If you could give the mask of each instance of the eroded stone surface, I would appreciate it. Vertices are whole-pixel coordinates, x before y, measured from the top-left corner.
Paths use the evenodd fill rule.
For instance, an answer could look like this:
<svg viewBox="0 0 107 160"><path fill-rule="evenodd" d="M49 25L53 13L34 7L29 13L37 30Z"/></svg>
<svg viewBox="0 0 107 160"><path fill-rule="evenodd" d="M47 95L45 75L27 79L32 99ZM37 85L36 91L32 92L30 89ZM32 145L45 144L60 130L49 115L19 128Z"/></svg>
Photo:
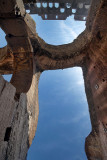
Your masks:
<svg viewBox="0 0 107 160"><path fill-rule="evenodd" d="M90 4L91 0L71 0L73 1L69 0L38 0L34 1L30 0L24 0L26 10L28 10L30 14L37 14L41 16L43 20L65 20L68 16L73 15L74 15L74 19L76 20L85 21L88 14L88 11L90 7Z"/></svg>
<svg viewBox="0 0 107 160"><path fill-rule="evenodd" d="M1 128L0 137L0 160L25 160L28 149L32 142L36 130L38 118L39 109L38 106L38 82L40 74L40 73L35 71L35 73L32 80L32 84L29 90L26 94L24 93L17 93L16 90L13 86L13 85L5 81L2 77L1 75L0 79L0 130ZM10 128L10 133L6 133L7 128Z"/></svg>
<svg viewBox="0 0 107 160"><path fill-rule="evenodd" d="M0 50L0 74L14 74L11 80L11 84L2 79L2 75L0 78L0 146L0 160L25 160L26 158L27 151L31 144L36 131L38 116L38 84L40 73L45 70L50 70L78 66L82 67L84 76L85 88L88 103L89 107L90 116L92 127L92 131L86 139L85 147L88 160L107 160L107 91L107 45L107 0L100 0L92 1L91 6L87 20L86 29L73 43L64 45L56 46L51 45L47 44L37 35L35 27L35 23L29 15L25 11L24 6L22 0L10 0L7 4L7 0L0 0L0 25L6 34L6 37L8 45Z"/></svg>

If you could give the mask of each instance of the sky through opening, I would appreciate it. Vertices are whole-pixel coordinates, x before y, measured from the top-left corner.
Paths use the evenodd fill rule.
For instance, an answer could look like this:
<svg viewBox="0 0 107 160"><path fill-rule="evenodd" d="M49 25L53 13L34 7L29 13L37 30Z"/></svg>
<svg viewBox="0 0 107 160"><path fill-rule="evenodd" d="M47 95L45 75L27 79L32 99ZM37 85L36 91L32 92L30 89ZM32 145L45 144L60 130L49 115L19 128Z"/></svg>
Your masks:
<svg viewBox="0 0 107 160"><path fill-rule="evenodd" d="M81 68L75 67L76 68L64 69L65 70L47 71L43 72L40 78L39 87L39 117L37 131L33 142L29 150L27 160L36 160L34 159L43 160L82 160L86 160L86 156L84 150L85 138L89 133L91 129L87 102L84 88L84 84L82 72ZM85 30L85 22L74 21L73 16L68 17L66 21L62 20L56 21L51 20L43 21L37 14L32 16L36 23L36 29L38 34L46 43L56 45L60 45L70 43L75 39L76 39L79 34Z"/></svg>
<svg viewBox="0 0 107 160"><path fill-rule="evenodd" d="M39 85L39 106L40 110L37 130L34 141L29 150L27 160L58 160L86 160L84 149L85 138L89 133L91 129L90 121L89 117L88 108L86 97L84 89L84 83L81 69L77 67L73 68L54 71L46 71L41 75ZM74 21L72 16L68 17L66 21L43 21L37 14L32 16L36 23L36 29L39 36L49 44L58 45L70 43L85 29L85 22ZM7 43L5 39L5 34L0 28L0 38L1 36L0 44L0 48L4 47ZM6 80L10 81L11 75L9 76L3 76Z"/></svg>

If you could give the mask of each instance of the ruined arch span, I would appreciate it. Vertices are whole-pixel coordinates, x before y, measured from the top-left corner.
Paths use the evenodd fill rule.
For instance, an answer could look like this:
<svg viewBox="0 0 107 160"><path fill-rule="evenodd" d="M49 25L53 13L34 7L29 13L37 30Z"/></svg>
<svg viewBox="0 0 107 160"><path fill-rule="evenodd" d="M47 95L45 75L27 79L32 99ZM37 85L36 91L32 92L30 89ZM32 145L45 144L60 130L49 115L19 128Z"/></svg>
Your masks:
<svg viewBox="0 0 107 160"><path fill-rule="evenodd" d="M25 160L28 149L30 146L34 137L37 125L39 109L38 104L38 83L41 72L45 70L49 70L67 68L76 66L80 66L83 71L85 86L85 88L89 109L91 119L92 129L91 133L87 136L85 144L85 148L88 160L107 160L107 91L107 71L106 73L107 65L107 5L107 0L92 0L90 10L87 18L86 27L85 31L78 36L73 43L57 46L47 44L37 35L36 30L35 23L28 13L27 14L24 8L23 0L12 0L8 1L4 0L0 0L0 26L6 34L7 46L0 49L0 71L1 75L8 74L13 74L12 78L10 83L5 81L2 76L0 76L0 146L0 160Z"/></svg>

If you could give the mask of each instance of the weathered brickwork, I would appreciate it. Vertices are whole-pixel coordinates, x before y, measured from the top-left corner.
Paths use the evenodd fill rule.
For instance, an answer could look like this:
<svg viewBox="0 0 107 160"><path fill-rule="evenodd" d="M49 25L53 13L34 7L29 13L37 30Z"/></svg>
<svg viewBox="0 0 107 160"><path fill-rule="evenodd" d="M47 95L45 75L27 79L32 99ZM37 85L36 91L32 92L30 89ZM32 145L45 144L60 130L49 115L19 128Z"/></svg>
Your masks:
<svg viewBox="0 0 107 160"><path fill-rule="evenodd" d="M47 44L40 38L36 32L35 22L26 11L23 4L28 2L27 0L21 1L23 0L0 0L0 26L6 34L7 46L0 48L0 74L13 74L12 78L10 83L6 82L0 75L0 160L25 160L26 158L27 152L32 142L36 130L38 118L39 111L38 102L38 84L40 73L46 70L51 70L67 68L76 66L80 66L82 68L84 77L86 95L89 107L90 117L92 126L92 130L86 139L85 148L88 160L107 160L107 0L92 0L91 5L87 19L86 23L86 27L85 31L78 36L73 43L57 46Z"/></svg>
<svg viewBox="0 0 107 160"><path fill-rule="evenodd" d="M28 10L30 14L37 14L41 16L43 20L65 20L68 16L73 15L74 15L74 19L76 20L85 21L88 14L88 11L90 7L91 0L50 0L52 1L48 0L42 0L32 1L30 0L26 1L26 0L24 1L26 10Z"/></svg>

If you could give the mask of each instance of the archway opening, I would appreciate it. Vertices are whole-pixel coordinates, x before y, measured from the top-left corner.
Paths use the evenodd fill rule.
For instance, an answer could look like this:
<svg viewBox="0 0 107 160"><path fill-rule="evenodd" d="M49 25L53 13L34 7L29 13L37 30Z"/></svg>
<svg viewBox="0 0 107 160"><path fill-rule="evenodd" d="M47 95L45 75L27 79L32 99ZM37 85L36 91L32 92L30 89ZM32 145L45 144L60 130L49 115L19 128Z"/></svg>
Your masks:
<svg viewBox="0 0 107 160"><path fill-rule="evenodd" d="M47 20L48 16L47 14L43 15L45 16L45 20L41 20L43 19L39 16L37 15L31 15L34 20L35 20L36 24L36 32L38 33L39 37L41 37L46 43L54 45L60 45L70 43L74 41L78 36L78 35L84 31L86 27L85 24L87 22L83 21L75 21L74 19L74 15L70 16L65 20ZM61 9L61 12L65 11L63 10L65 9ZM56 19L58 19L58 15L56 15Z"/></svg>
<svg viewBox="0 0 107 160"><path fill-rule="evenodd" d="M75 68L53 71L46 71L41 75L39 85L39 115L37 131L35 137L35 138L29 150L27 160L31 160L29 159L36 160L34 159L43 160L43 159L50 160L60 159L63 160L67 160L71 159L76 160L81 160L86 159L86 157L84 149L85 138L87 137L91 130L90 120L89 115L87 102L85 94L83 77L81 68L75 67Z"/></svg>
<svg viewBox="0 0 107 160"><path fill-rule="evenodd" d="M10 75L3 75L3 77L6 81L10 82L12 77L12 74L8 74Z"/></svg>
<svg viewBox="0 0 107 160"><path fill-rule="evenodd" d="M5 38L6 35L4 31L0 28L0 48L2 48L6 46L7 44L7 42Z"/></svg>

